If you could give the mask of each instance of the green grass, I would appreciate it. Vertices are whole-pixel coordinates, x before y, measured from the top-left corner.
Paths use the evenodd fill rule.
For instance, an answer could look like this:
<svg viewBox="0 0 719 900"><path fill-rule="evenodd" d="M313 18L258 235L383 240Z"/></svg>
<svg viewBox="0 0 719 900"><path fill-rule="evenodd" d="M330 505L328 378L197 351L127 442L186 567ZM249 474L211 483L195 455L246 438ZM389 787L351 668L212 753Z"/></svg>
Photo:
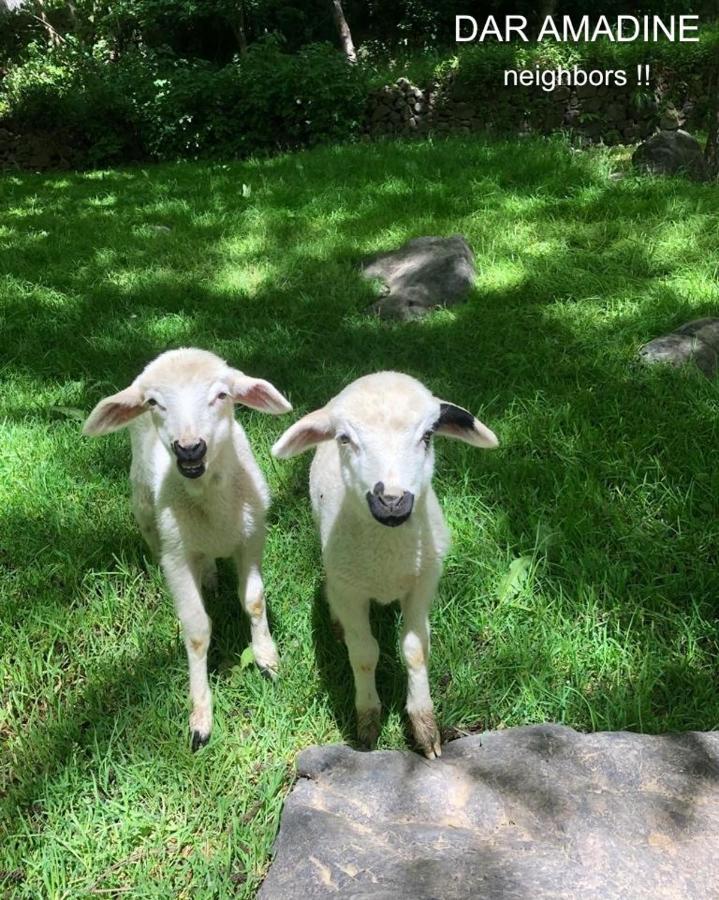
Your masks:
<svg viewBox="0 0 719 900"><path fill-rule="evenodd" d="M252 374L269 378L292 399L297 414L316 407L359 374L390 367L416 374L440 396L475 410L499 435L502 448L489 454L448 442L439 446L436 485L455 539L433 613L432 690L443 729L495 728L549 720L584 729L684 730L717 728L719 480L716 385L689 371L647 371L634 361L642 342L718 307L719 223L716 188L683 181L607 177L623 160L599 151L575 154L559 141L494 144L454 141L343 147L243 164L190 164L78 174L5 176L0 186L0 270L3 452L0 457L1 668L0 893L16 896L251 897L263 877L297 752L311 743L352 740L352 679L344 650L330 635L306 487L309 456L278 464L268 454L272 442L290 421L239 410L274 495L265 567L273 630L282 655L281 680L274 686L239 664L248 636L229 568L222 569L219 597L208 601L215 628L210 656L217 717L211 744L194 756L187 747L186 659L170 600L132 522L128 499L129 446L125 434L94 441L80 437L75 409L86 413L101 396L128 383L147 360L168 347L191 344L213 349ZM373 293L356 275L357 258L421 234L466 233L476 252L479 283L468 304L407 326L391 326L362 315ZM378 688L387 708L380 746L406 747L402 710L405 682L396 647L397 612L386 608L374 616L382 645Z"/></svg>

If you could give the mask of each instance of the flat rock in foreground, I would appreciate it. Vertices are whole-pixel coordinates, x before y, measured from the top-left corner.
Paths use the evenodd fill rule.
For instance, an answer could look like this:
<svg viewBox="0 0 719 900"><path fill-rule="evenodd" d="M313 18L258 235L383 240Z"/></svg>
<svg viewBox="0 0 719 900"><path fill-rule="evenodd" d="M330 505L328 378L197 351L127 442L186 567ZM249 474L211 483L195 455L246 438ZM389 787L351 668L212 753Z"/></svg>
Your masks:
<svg viewBox="0 0 719 900"><path fill-rule="evenodd" d="M421 317L435 307L452 305L464 299L474 285L475 273L473 253L466 239L461 234L448 237L426 236L413 239L391 252L379 254L363 262L361 270L365 278L383 281L385 293L370 309L384 318L407 320Z"/></svg>
<svg viewBox="0 0 719 900"><path fill-rule="evenodd" d="M624 732L581 734L561 726L530 726L463 738L444 746L442 759L431 762L411 752L389 751L361 753L340 745L308 748L298 759L298 781L285 804L272 867L258 895L261 900L309 900L334 896L359 900L452 900L462 898L594 898L598 899L719 898L719 732L650 736Z"/></svg>
<svg viewBox="0 0 719 900"><path fill-rule="evenodd" d="M662 363L678 367L692 362L708 377L714 376L717 370L719 349L719 318L708 317L688 322L669 334L661 336L645 344L639 351L640 359L647 364Z"/></svg>

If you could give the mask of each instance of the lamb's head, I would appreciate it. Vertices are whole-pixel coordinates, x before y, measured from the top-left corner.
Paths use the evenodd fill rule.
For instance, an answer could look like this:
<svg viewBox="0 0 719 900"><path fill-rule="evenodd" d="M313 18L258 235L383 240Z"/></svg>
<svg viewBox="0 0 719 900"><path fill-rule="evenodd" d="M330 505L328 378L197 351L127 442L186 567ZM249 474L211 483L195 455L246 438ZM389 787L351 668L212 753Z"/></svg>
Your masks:
<svg viewBox="0 0 719 900"><path fill-rule="evenodd" d="M409 519L415 503L431 483L434 464L433 438L435 434L456 438L478 447L493 448L499 444L494 433L463 408L437 399L425 386L410 376L393 372L381 372L360 378L347 387L324 407L305 416L286 431L271 450L276 457L287 458L327 440L337 440L342 477L346 488L377 522L387 526L399 526Z"/></svg>
<svg viewBox="0 0 719 900"><path fill-rule="evenodd" d="M212 463L219 449L229 437L234 419L234 404L239 403L267 413L278 414L290 411L291 405L270 382L247 376L210 352L192 348L184 348L163 353L150 363L129 387L100 401L85 422L83 433L93 436L119 430L141 415L148 413L163 445L175 459L178 470L183 476L193 479L201 477Z"/></svg>

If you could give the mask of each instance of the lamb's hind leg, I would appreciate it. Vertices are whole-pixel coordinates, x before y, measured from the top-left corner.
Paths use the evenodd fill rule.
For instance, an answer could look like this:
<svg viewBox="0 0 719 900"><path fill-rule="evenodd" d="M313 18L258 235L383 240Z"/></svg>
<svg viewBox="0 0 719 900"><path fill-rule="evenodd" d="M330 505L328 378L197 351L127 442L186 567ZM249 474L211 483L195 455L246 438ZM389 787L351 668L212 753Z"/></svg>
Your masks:
<svg viewBox="0 0 719 900"><path fill-rule="evenodd" d="M436 724L430 692L427 667L430 647L429 611L439 578L439 573L434 571L420 577L415 587L402 602L403 622L401 644L408 674L407 710L417 744L429 759L441 756L440 735Z"/></svg>
<svg viewBox="0 0 719 900"><path fill-rule="evenodd" d="M192 739L192 749L196 750L208 741L212 728L212 700L207 671L207 658L211 629L210 620L205 611L200 590L202 559L188 560L163 553L161 564L175 603L176 612L181 623L188 659L191 703L190 727Z"/></svg>
<svg viewBox="0 0 719 900"><path fill-rule="evenodd" d="M235 559L238 575L238 595L250 620L251 634L251 642L256 664L264 674L274 679L277 674L279 663L278 653L269 629L261 569L264 546L264 531L260 531L251 536L235 553Z"/></svg>

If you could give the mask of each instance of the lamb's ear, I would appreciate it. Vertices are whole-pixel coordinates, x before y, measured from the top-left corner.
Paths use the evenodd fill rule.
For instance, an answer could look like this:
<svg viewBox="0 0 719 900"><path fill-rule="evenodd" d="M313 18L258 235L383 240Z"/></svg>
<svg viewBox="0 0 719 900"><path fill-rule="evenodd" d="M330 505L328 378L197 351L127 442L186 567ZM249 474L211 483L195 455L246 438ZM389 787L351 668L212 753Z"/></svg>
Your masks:
<svg viewBox="0 0 719 900"><path fill-rule="evenodd" d="M465 409L447 402L440 401L440 415L435 428L435 433L441 435L460 440L477 447L492 449L498 446L499 442L495 434L485 425Z"/></svg>
<svg viewBox="0 0 719 900"><path fill-rule="evenodd" d="M89 415L83 426L83 434L90 436L97 436L116 431L124 427L132 420L147 410L142 393L134 384L123 390L100 401Z"/></svg>
<svg viewBox="0 0 719 900"><path fill-rule="evenodd" d="M279 458L288 458L298 454L334 437L334 429L330 417L324 408L322 408L306 415L285 431L272 448L272 455Z"/></svg>
<svg viewBox="0 0 719 900"><path fill-rule="evenodd" d="M268 381L251 377L233 369L228 376L228 383L230 390L230 395L235 403L239 403L256 410L274 415L284 414L291 411L292 407L288 400Z"/></svg>

